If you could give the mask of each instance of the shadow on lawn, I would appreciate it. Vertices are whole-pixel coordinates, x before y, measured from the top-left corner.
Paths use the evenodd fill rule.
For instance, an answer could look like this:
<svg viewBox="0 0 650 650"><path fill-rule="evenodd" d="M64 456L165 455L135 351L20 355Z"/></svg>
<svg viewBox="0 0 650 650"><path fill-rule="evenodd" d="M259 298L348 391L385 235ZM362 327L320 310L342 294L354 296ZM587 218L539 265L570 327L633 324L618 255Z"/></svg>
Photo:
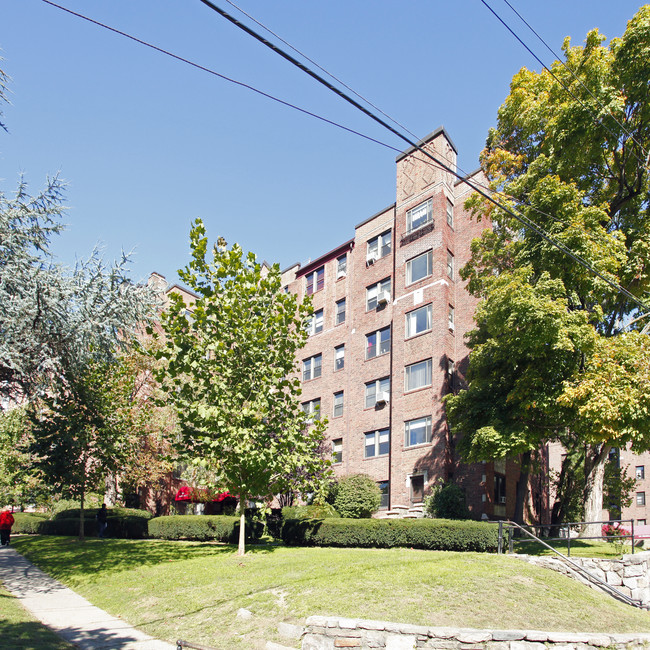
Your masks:
<svg viewBox="0 0 650 650"><path fill-rule="evenodd" d="M77 538L51 536L25 537L11 539L16 550L51 576L64 581L79 575L86 577L104 572L125 571L145 566L165 565L171 562L184 561L207 556L223 557L228 556L236 557L237 545L208 542L192 542L157 540L87 539L81 543ZM274 551L274 545L250 544L246 548L246 554L266 554Z"/></svg>

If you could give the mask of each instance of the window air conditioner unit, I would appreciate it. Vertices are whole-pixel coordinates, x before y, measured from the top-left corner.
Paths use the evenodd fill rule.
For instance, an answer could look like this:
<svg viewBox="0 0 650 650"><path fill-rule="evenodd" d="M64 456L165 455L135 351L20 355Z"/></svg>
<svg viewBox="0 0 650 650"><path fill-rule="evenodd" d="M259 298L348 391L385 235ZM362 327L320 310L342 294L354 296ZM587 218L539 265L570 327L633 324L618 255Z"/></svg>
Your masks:
<svg viewBox="0 0 650 650"><path fill-rule="evenodd" d="M366 262L367 262L367 265L372 265L378 258L378 254L375 252L368 254Z"/></svg>
<svg viewBox="0 0 650 650"><path fill-rule="evenodd" d="M505 504L506 502L506 498L505 496L501 496L499 499L499 503L501 504Z"/></svg>
<svg viewBox="0 0 650 650"><path fill-rule="evenodd" d="M376 401L377 406L378 405L383 405L389 402L389 393L385 391L383 391L378 393Z"/></svg>
<svg viewBox="0 0 650 650"><path fill-rule="evenodd" d="M454 332L455 330L455 326L453 322L450 322L448 327L451 332Z"/></svg>
<svg viewBox="0 0 650 650"><path fill-rule="evenodd" d="M337 272L336 280L340 279L346 277L346 271L342 270L341 270Z"/></svg>
<svg viewBox="0 0 650 650"><path fill-rule="evenodd" d="M377 299L377 304L378 306L387 304L390 300L390 293L387 291L381 291L378 296Z"/></svg>

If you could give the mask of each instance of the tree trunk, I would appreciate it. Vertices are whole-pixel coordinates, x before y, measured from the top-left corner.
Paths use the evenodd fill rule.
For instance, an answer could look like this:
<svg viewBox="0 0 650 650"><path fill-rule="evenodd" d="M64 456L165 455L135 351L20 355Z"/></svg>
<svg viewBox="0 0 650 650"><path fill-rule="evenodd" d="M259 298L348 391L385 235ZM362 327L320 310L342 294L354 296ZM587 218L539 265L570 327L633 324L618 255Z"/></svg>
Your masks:
<svg viewBox="0 0 650 650"><path fill-rule="evenodd" d="M79 541L83 542L85 540L84 521L84 509L85 489L83 485L82 486L80 496L80 512L79 537Z"/></svg>
<svg viewBox="0 0 650 650"><path fill-rule="evenodd" d="M528 493L528 485L531 462L531 451L527 451L522 454L520 464L520 477L516 487L516 493L514 517L514 521L520 525L524 525L524 508L526 497Z"/></svg>
<svg viewBox="0 0 650 650"><path fill-rule="evenodd" d="M240 502L239 506L240 510L240 526L239 535L238 556L242 556L245 555L245 520L246 498L242 495L240 495Z"/></svg>
<svg viewBox="0 0 650 650"><path fill-rule="evenodd" d="M113 507L117 505L117 497L118 493L117 486L117 476L114 472L109 472L105 480L105 488L104 503L106 503L107 507Z"/></svg>
<svg viewBox="0 0 650 650"><path fill-rule="evenodd" d="M588 445L586 449L585 462L584 516L585 522L596 522L602 519L603 489L605 466L612 445L605 444L601 445ZM599 537L601 533L601 523L587 523L583 527L579 537Z"/></svg>

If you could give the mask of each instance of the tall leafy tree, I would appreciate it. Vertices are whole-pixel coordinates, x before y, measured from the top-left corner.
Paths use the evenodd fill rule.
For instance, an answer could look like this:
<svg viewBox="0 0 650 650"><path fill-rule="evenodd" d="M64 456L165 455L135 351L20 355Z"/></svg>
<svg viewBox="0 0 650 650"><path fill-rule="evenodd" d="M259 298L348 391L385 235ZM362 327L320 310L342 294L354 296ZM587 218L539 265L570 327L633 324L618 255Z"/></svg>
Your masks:
<svg viewBox="0 0 650 650"><path fill-rule="evenodd" d="M509 214L477 196L469 201L477 214L486 215L494 226L472 245L472 259L463 272L472 293L484 300L477 313L477 330L472 334L468 392L447 399L450 421L464 435L465 454L474 458L528 454L542 441L563 437L570 445L585 446L585 520L598 520L602 504L602 477L610 448L630 444L638 451L650 449L650 411L647 371L650 360L646 338L627 332L629 322L650 310L639 306L650 302L650 189L648 172L650 144L650 6L645 6L631 19L623 36L604 46L604 37L596 29L588 34L584 46L574 47L567 38L562 49L566 59L539 73L523 69L513 78L507 99L499 110L497 127L491 130L480 162L498 199L536 224L552 238L577 254L602 276L625 289L621 292ZM643 318L631 327L643 327Z"/></svg>
<svg viewBox="0 0 650 650"><path fill-rule="evenodd" d="M298 489L303 492L310 489L315 475L326 470L329 462L318 453L323 439L324 421L316 420L310 424L300 405L300 382L296 375L296 353L306 342L305 320L312 311L309 303L298 304L295 296L282 290L280 269L277 264L269 269L260 264L252 253L245 254L237 243L230 248L222 238L210 250L203 223L197 219L190 232L192 260L178 275L198 296L190 311L179 296L172 295L172 305L162 319L166 343L160 354L168 362L160 376L178 413L181 431L181 449L186 455L200 460L206 468L220 477L219 487L239 496L241 522L238 554L245 553L245 506L247 499Z"/></svg>

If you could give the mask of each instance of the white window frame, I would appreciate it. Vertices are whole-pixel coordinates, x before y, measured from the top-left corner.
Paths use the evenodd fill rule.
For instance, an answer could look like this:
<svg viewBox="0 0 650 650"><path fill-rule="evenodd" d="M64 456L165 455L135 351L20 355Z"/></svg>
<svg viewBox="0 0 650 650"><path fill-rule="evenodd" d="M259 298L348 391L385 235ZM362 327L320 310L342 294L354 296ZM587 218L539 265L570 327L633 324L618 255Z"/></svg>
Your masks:
<svg viewBox="0 0 650 650"><path fill-rule="evenodd" d="M388 326L377 330L366 335L366 352L365 359L369 360L389 353L391 348L391 338L390 325ZM369 345L369 341L371 337L375 337L375 343L372 349L376 353L371 355L368 353L372 350ZM387 334L387 339L381 340L383 335ZM385 344L382 352L382 343L386 343L387 340L387 347Z"/></svg>
<svg viewBox="0 0 650 650"><path fill-rule="evenodd" d="M426 201L412 208L406 212L406 233L409 233L419 229L433 221L433 200L431 198ZM414 226L413 224L415 215L416 220L420 218L423 211L425 215L424 221L419 222Z"/></svg>
<svg viewBox="0 0 650 650"><path fill-rule="evenodd" d="M386 291L392 296L392 282L390 277L388 277L366 288L366 311L370 311L376 309L378 305L378 297L381 292Z"/></svg>
<svg viewBox="0 0 650 650"><path fill-rule="evenodd" d="M432 250L429 250L411 259L406 262L406 286L412 284L432 275L433 272L432 267ZM413 266L414 262L422 260L426 255L426 265L425 274L413 279Z"/></svg>
<svg viewBox="0 0 650 650"><path fill-rule="evenodd" d="M364 399L365 409L374 408L377 404L377 398L380 393L387 393L390 397L390 377L385 377L373 381L365 383Z"/></svg>
<svg viewBox="0 0 650 650"><path fill-rule="evenodd" d="M333 455L332 462L334 464L338 464L342 463L343 447L343 438L339 438L332 441L332 457Z"/></svg>
<svg viewBox="0 0 650 650"><path fill-rule="evenodd" d="M364 433L364 459L382 457L387 456L390 452L390 429L388 428ZM382 444L385 449L384 453L380 452ZM372 439L373 444L369 446L368 442ZM372 449L372 454L368 453L368 449Z"/></svg>
<svg viewBox="0 0 650 650"><path fill-rule="evenodd" d="M334 350L334 372L339 371L344 369L345 365L345 343L335 347ZM340 367L337 367L339 359L342 360Z"/></svg>
<svg viewBox="0 0 650 650"><path fill-rule="evenodd" d="M336 304L335 319L335 325L338 325L344 323L346 318L346 299L342 298L341 300L336 301L335 306Z"/></svg>
<svg viewBox="0 0 650 650"><path fill-rule="evenodd" d="M447 253L447 275L453 282L455 273L455 261L454 254L448 250Z"/></svg>
<svg viewBox="0 0 650 650"><path fill-rule="evenodd" d="M431 443L432 437L432 416L425 416L414 420L405 421L405 435L404 444L405 448L418 446ZM416 427L421 428L423 424L424 428L424 440L419 442L413 442L411 434L413 429Z"/></svg>
<svg viewBox="0 0 650 650"><path fill-rule="evenodd" d="M388 509L390 496L390 482L387 480L383 481L378 481L377 484L380 489L381 499L379 510L384 510Z"/></svg>
<svg viewBox="0 0 650 650"><path fill-rule="evenodd" d="M318 378L322 376L322 354L318 354L303 360L303 381L307 381Z"/></svg>
<svg viewBox="0 0 650 650"><path fill-rule="evenodd" d="M450 304L449 306L448 304L448 327L451 332L455 331L455 311L454 306Z"/></svg>
<svg viewBox="0 0 650 650"><path fill-rule="evenodd" d="M325 268L326 267L322 266L305 275L306 284L305 287L305 291L306 295L312 295L316 293L324 288L325 272ZM322 275L319 287L319 274Z"/></svg>
<svg viewBox="0 0 650 650"><path fill-rule="evenodd" d="M447 199L446 210L446 215L447 223L452 229L454 226L454 205L451 200Z"/></svg>
<svg viewBox="0 0 650 650"><path fill-rule="evenodd" d="M367 242L367 255L366 257L367 261L381 259L391 253L392 249L392 230L385 231Z"/></svg>
<svg viewBox="0 0 650 650"><path fill-rule="evenodd" d="M303 410L308 417L309 415L307 422L310 424L317 420L321 419L321 398L316 398L302 403Z"/></svg>
<svg viewBox="0 0 650 650"><path fill-rule="evenodd" d="M333 394L333 418L343 417L344 412L344 391L338 391Z"/></svg>
<svg viewBox="0 0 650 650"><path fill-rule="evenodd" d="M309 336L312 336L319 333L323 332L324 316L324 309L319 309L313 313L313 315L308 318L306 322L306 330Z"/></svg>
<svg viewBox="0 0 650 650"><path fill-rule="evenodd" d="M347 252L337 258L337 279L344 277L346 277L347 273Z"/></svg>
<svg viewBox="0 0 650 650"><path fill-rule="evenodd" d="M407 339L425 332L431 331L432 327L432 302L410 311L405 314L405 331ZM423 312L421 311L426 310L426 328L415 332L413 327L417 325L417 314Z"/></svg>
<svg viewBox="0 0 650 650"><path fill-rule="evenodd" d="M646 504L646 496L645 491L639 491L641 492L636 492L636 505L639 506L645 506Z"/></svg>
<svg viewBox="0 0 650 650"><path fill-rule="evenodd" d="M406 366L405 371L405 392L408 392L431 386L432 384L432 359L430 358ZM428 383L424 383L416 386L408 386L413 373L419 371L418 367L424 365L425 371L425 382L428 378Z"/></svg>

